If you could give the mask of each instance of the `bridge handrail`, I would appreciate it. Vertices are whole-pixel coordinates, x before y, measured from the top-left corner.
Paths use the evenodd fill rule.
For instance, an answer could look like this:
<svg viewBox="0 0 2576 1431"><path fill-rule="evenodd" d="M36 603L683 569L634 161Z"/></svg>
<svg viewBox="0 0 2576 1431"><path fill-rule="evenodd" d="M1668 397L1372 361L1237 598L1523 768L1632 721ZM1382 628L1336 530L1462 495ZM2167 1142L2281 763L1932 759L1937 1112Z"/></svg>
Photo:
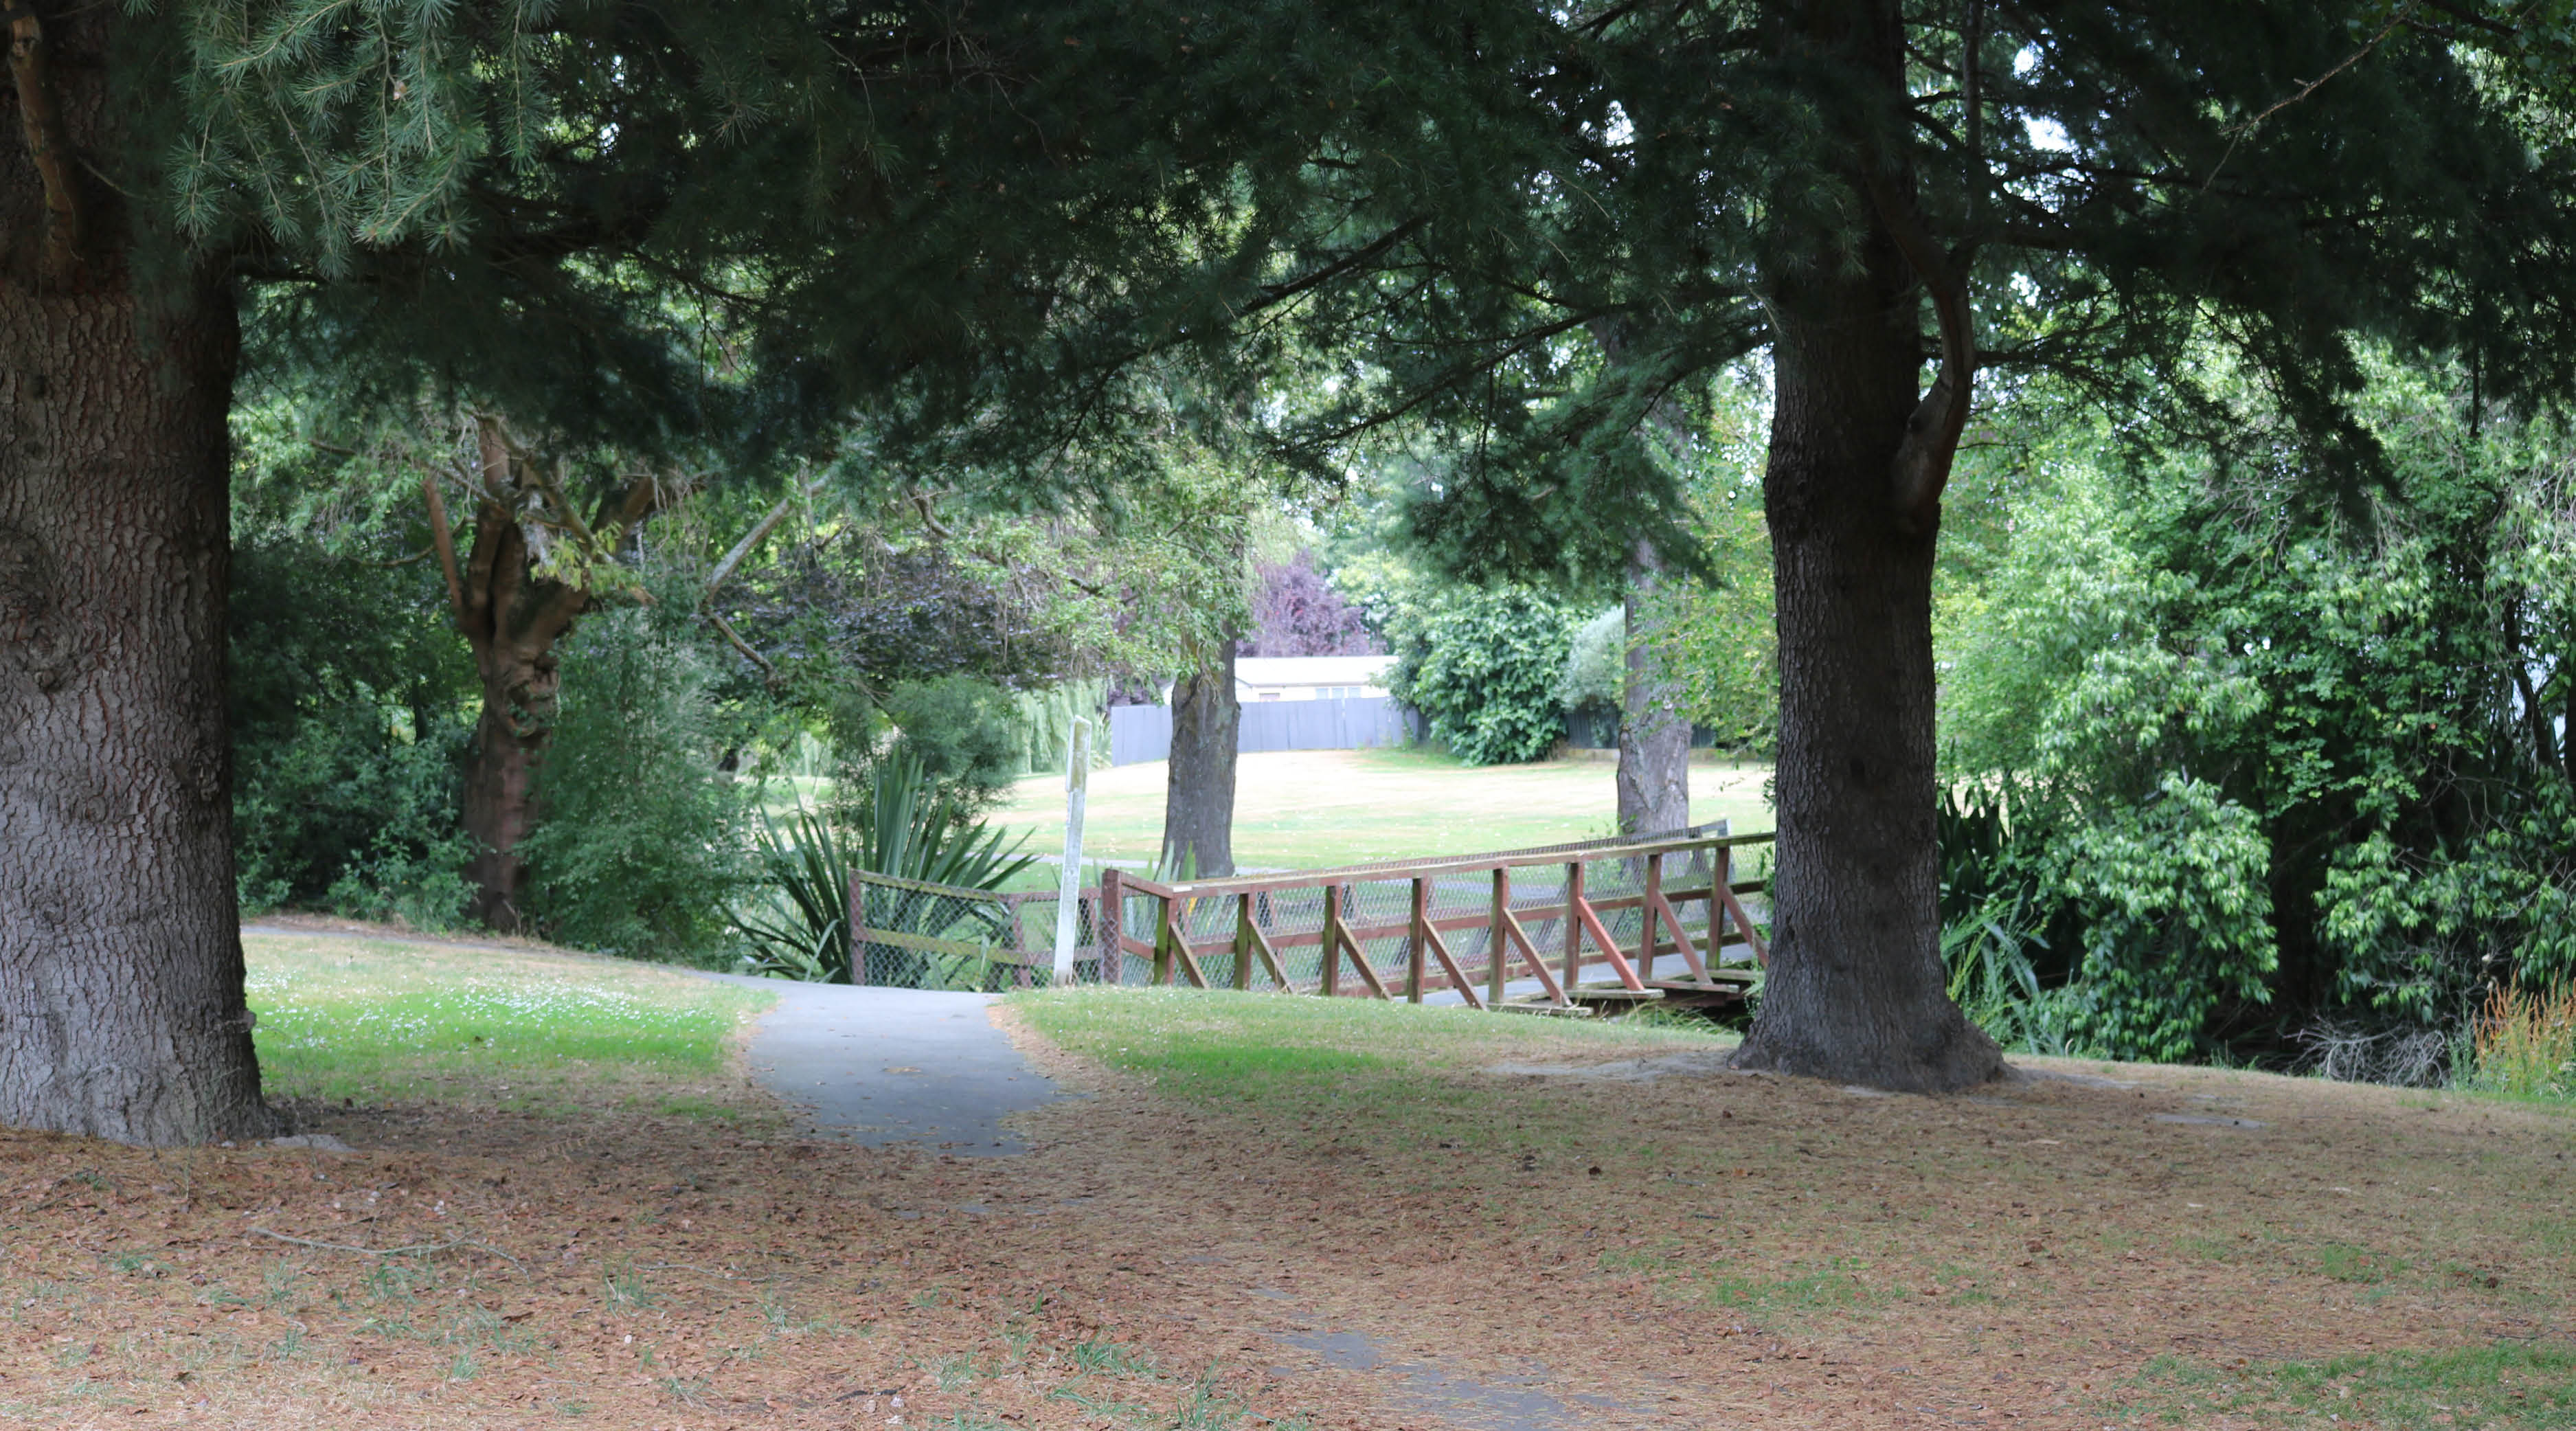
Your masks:
<svg viewBox="0 0 2576 1431"><path fill-rule="evenodd" d="M1118 883L1132 892L1166 898L1192 899L1349 883L1367 883L1568 863L1568 856L1577 856L1586 863L1692 850L1741 847L1774 842L1774 831L1741 835L1708 836L1691 833L1626 842L1591 842L1523 851L1399 861L1247 877L1165 883L1122 871Z"/></svg>

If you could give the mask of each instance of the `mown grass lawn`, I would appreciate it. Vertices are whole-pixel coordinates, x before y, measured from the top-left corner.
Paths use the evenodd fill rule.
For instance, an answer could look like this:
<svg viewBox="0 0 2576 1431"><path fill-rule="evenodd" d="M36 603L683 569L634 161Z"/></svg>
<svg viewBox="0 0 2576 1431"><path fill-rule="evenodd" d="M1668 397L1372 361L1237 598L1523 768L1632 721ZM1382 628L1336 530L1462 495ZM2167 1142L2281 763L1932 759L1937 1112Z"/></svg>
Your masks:
<svg viewBox="0 0 2576 1431"><path fill-rule="evenodd" d="M1239 758L1233 840L1239 867L1305 868L1544 845L1608 835L1616 830L1615 765L1598 761L1559 761L1473 768L1432 749L1392 749L1254 753ZM1085 841L1087 860L1151 861L1159 850L1167 776L1164 762L1093 771L1089 781ZM1694 764L1691 771L1694 822L1728 819L1738 834L1772 829L1774 820L1763 795L1769 769L1750 765ZM1024 778L998 815L999 823L1028 834L1028 850L1051 855L1061 850L1064 797L1061 775Z"/></svg>
<svg viewBox="0 0 2576 1431"><path fill-rule="evenodd" d="M602 1082L661 1088L664 1095L723 1075L746 1018L775 1002L773 993L691 977L677 970L570 952L396 940L332 933L248 933L244 938L255 1040L270 1097L375 1103L433 1096L442 1088L513 1108L575 1107Z"/></svg>

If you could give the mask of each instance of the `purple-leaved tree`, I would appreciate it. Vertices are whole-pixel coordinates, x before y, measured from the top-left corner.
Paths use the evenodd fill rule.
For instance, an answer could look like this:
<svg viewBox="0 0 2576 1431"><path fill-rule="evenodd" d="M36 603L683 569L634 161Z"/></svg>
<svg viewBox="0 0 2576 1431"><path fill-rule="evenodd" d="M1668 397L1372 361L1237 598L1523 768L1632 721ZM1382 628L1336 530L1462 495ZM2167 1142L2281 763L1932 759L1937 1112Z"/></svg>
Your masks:
<svg viewBox="0 0 2576 1431"><path fill-rule="evenodd" d="M1383 649L1364 628L1359 610L1347 604L1315 567L1312 552L1300 550L1289 562L1256 564L1260 585L1252 604L1253 633L1238 645L1239 656L1273 657L1383 654Z"/></svg>

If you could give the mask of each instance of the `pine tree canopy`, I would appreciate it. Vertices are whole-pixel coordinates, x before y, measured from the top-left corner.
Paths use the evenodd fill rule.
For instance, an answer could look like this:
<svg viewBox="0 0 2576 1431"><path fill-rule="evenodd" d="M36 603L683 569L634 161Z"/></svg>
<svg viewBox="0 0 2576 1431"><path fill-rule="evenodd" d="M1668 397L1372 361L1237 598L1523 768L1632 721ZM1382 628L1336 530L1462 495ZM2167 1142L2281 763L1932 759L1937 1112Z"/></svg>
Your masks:
<svg viewBox="0 0 2576 1431"><path fill-rule="evenodd" d="M1977 382L2001 392L2039 372L2067 376L2107 396L2191 395L2194 354L2228 349L2266 373L2312 442L2343 454L2337 470L2370 472L2371 445L2341 410L2358 381L2357 341L2464 356L2494 396L2558 397L2576 372L2576 126L2569 102L2576 29L2564 0L2535 5L2221 0L2046 6L1990 0L1447 6L1475 53L1392 103L1413 105L1426 138L1413 163L1322 166L1299 267L1366 256L1300 296L1307 334L1341 379L1292 440L1317 456L1410 422L1448 456L1415 525L1431 549L1464 568L1614 574L1639 529L1683 550L1677 491L1645 443L1648 413L1717 366L1777 346L1783 319L1846 276L1894 263L1926 393L1913 418L1911 501L1936 496ZM1341 131L1357 151L1370 119Z"/></svg>
<svg viewBox="0 0 2576 1431"><path fill-rule="evenodd" d="M1403 52L1360 7L1082 3L978 6L698 0L651 6L560 0L351 4L338 0L174 0L157 65L181 103L162 153L128 156L135 184L165 186L179 233L268 286L267 319L356 382L373 373L405 392L423 375L574 441L612 438L630 448L715 439L742 451L802 442L864 410L922 431L982 431L996 452L1078 440L1118 414L1115 376L1136 358L1217 334L1269 277L1274 231L1306 210L1314 136L1342 93L1368 84L1351 57Z"/></svg>

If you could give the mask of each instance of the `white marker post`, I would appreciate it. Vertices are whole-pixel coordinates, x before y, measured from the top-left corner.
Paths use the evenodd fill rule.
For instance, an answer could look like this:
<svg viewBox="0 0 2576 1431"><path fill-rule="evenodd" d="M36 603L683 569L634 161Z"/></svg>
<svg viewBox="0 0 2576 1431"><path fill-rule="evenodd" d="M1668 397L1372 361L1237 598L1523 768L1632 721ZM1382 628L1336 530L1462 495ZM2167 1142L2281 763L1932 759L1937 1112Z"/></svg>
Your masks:
<svg viewBox="0 0 2576 1431"><path fill-rule="evenodd" d="M1077 717L1071 732L1067 779L1068 800L1053 959L1054 984L1069 984L1073 978L1080 891L1083 828L1089 758L1089 721Z"/></svg>

